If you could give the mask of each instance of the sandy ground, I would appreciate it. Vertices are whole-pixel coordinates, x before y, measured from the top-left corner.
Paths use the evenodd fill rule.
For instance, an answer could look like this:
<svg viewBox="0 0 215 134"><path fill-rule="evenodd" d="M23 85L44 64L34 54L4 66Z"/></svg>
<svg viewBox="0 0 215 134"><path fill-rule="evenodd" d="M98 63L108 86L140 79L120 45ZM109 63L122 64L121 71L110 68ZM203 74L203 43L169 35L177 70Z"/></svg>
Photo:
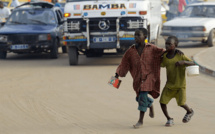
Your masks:
<svg viewBox="0 0 215 134"><path fill-rule="evenodd" d="M177 106L175 100L172 100L168 106L170 115L175 119L175 126L168 128L164 126L166 120L159 106L159 99L156 99L154 104L155 110L155 118L150 118L147 113L145 114L144 125L141 129L133 129L131 126L137 122L139 114L135 100L135 93L132 88L132 80L129 73L126 78L122 78L122 84L120 89L115 89L107 84L107 83L112 74L113 76L122 56L105 56L102 58L87 58L84 56L80 56L80 61L78 66L68 66L68 58L66 54L60 54L59 60L51 60L44 55L40 56L36 55L31 56L27 55L18 55L10 54L6 60L0 60L0 134L89 134L137 134L141 133L150 134L204 134L215 134L215 103L214 98L215 90L215 79L206 75L202 74L196 77L187 77L187 104L194 109L195 114L190 122L186 124L182 123L182 119L185 114L184 110ZM199 46L194 48L182 47L180 48L190 56L206 48ZM166 80L165 69L161 69L161 87L163 87Z"/></svg>

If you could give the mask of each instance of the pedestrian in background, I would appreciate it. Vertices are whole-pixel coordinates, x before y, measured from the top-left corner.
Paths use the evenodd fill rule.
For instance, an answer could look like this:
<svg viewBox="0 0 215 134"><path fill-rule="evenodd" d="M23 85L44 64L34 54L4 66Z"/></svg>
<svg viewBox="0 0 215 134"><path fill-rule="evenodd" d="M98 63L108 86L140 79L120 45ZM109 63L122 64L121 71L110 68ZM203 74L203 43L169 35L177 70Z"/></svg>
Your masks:
<svg viewBox="0 0 215 134"><path fill-rule="evenodd" d="M183 54L179 54L176 52L176 48L178 45L178 39L174 36L170 36L166 41L166 48L167 54L166 52L163 56L161 67L166 67L167 81L163 90L160 98L160 102L161 108L163 112L167 119L165 126L170 126L174 125L174 123L173 118L170 117L167 110L167 105L172 98L175 98L177 102L178 106L179 106L185 109L186 111L187 112L182 120L182 122L186 123L190 121L191 117L194 115L194 111L186 104L186 86L185 71L185 67L190 65L194 65L196 64Z"/></svg>
<svg viewBox="0 0 215 134"><path fill-rule="evenodd" d="M11 13L9 9L6 7L4 7L4 5L2 1L0 1L0 23L4 23L7 19Z"/></svg>
<svg viewBox="0 0 215 134"><path fill-rule="evenodd" d="M179 0L178 9L179 12L178 16L180 16L180 15L183 11L186 5L187 5L185 1L186 0Z"/></svg>
<svg viewBox="0 0 215 134"><path fill-rule="evenodd" d="M178 7L178 3L179 4L178 0L169 0L168 7L169 5L169 9L166 14L167 20L168 21L173 19L178 16L178 9L177 11Z"/></svg>
<svg viewBox="0 0 215 134"><path fill-rule="evenodd" d="M54 6L58 7L62 7L61 6L58 2L58 0L52 0L52 4L53 2Z"/></svg>
<svg viewBox="0 0 215 134"><path fill-rule="evenodd" d="M52 4L53 3L55 7L59 7L61 10L63 14L64 12L64 7L62 6L61 5L58 1L59 0L52 0Z"/></svg>
<svg viewBox="0 0 215 134"><path fill-rule="evenodd" d="M17 0L12 0L11 7L16 7L20 5L19 1Z"/></svg>
<svg viewBox="0 0 215 134"><path fill-rule="evenodd" d="M149 115L152 119L154 117L153 100L154 99L149 98L148 95L149 94L155 99L159 97L160 93L160 71L161 57L165 50L161 48L159 48L154 45L149 43L145 43L145 39L147 38L148 32L145 28L140 28L142 29L137 29L135 32L135 38L136 44L130 47L125 53L123 57L121 62L116 71L116 78L121 77L125 77L128 71L129 71L133 79L133 89L135 90L136 94L136 100L138 103L138 109L140 112L139 118L138 122L134 125L133 126L134 128L138 128L142 126L143 125L143 121L144 115L148 108L150 109L149 114Z"/></svg>

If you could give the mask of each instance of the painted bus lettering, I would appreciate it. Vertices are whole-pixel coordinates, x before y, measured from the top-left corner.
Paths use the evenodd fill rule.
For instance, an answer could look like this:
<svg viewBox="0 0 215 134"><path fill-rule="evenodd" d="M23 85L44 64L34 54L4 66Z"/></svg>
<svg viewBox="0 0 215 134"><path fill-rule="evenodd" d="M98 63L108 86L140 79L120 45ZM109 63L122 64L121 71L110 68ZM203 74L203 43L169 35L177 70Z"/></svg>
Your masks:
<svg viewBox="0 0 215 134"><path fill-rule="evenodd" d="M87 10L91 10L106 9L126 9L125 4L109 4L105 5L99 4L101 5L84 5L84 8L82 9Z"/></svg>

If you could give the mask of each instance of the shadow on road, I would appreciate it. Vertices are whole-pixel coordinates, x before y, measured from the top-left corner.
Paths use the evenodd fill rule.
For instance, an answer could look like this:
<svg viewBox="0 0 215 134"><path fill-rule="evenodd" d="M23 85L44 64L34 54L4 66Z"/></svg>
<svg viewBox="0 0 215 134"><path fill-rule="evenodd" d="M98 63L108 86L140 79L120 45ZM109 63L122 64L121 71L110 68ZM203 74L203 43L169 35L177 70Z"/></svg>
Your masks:
<svg viewBox="0 0 215 134"><path fill-rule="evenodd" d="M2 64L5 64L6 62L11 64L15 64L19 66L25 66L25 65L30 67L31 66L53 66L57 67L61 66L69 67L90 66L115 66L119 65L123 55L104 55L101 57L87 57L84 55L79 55L79 58L78 65L72 66L69 65L69 58L67 53L59 53L59 55L57 59L51 59L49 55L44 53L45 54L22 54L8 53L7 57L5 60L0 60L1 61L2 61Z"/></svg>
<svg viewBox="0 0 215 134"><path fill-rule="evenodd" d="M79 58L78 65L74 66L70 66L69 63L69 58L67 53L64 53L60 52L59 55L58 59L51 59L49 55L50 54L45 53L39 54L20 54L8 53L7 59L3 60L0 60L1 61L8 62L12 62L10 63L11 65L15 63L11 63L15 61L16 61L15 64L17 64L21 66L43 66L70 67L90 66L118 66L120 63L123 55L115 55L117 54L111 55L104 55L101 57L90 57L92 58L87 57L84 55L79 55ZM181 42L177 47L187 54L189 54L192 56L202 50L207 48L209 47L205 44L201 43L185 42ZM159 39L159 43L158 47L163 48L165 48L165 43L164 39L160 38Z"/></svg>
<svg viewBox="0 0 215 134"><path fill-rule="evenodd" d="M112 65L116 66L119 65L122 58L122 55L104 55L101 57L95 57L89 58L84 55L80 55L78 66L114 66Z"/></svg>
<svg viewBox="0 0 215 134"><path fill-rule="evenodd" d="M51 59L49 55L47 54L14 54L10 53L12 54L8 54L6 60L47 60Z"/></svg>

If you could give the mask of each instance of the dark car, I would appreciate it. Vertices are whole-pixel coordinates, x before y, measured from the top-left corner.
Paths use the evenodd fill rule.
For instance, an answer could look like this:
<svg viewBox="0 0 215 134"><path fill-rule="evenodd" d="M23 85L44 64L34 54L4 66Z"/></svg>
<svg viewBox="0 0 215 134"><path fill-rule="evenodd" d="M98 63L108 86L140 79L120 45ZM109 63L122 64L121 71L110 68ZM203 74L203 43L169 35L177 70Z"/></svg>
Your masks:
<svg viewBox="0 0 215 134"><path fill-rule="evenodd" d="M26 53L40 53L45 52L49 53L51 58L58 58L58 47L62 47L62 51L65 53L67 48L63 44L63 15L61 9L58 7L54 7L53 3L43 2L27 2L15 8L5 24L0 30L0 59L5 59L8 52L19 53L19 54Z"/></svg>

